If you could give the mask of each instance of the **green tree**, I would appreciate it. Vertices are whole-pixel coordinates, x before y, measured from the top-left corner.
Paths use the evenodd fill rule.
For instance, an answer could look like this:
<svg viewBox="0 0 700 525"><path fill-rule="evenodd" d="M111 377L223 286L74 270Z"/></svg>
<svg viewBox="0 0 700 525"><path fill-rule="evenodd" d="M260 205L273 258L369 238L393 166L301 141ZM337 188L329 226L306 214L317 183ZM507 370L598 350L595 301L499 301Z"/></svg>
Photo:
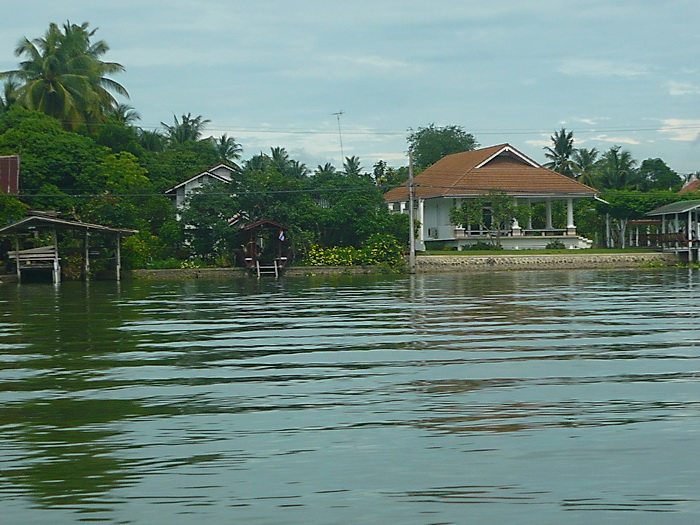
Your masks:
<svg viewBox="0 0 700 525"><path fill-rule="evenodd" d="M165 150L167 144L167 140L165 136L157 130L146 130L139 128L136 132L140 144L146 151L155 152L161 152Z"/></svg>
<svg viewBox="0 0 700 525"><path fill-rule="evenodd" d="M639 177L643 182L643 190L665 190L678 191L681 187L683 183L683 179L660 158L650 158L644 160L641 164L638 170Z"/></svg>
<svg viewBox="0 0 700 525"><path fill-rule="evenodd" d="M501 192L493 192L482 196L464 199L459 207L453 207L450 211L450 219L452 223L466 227L473 225L479 225L483 230L487 230L493 243L500 246L500 239L504 231L510 230L513 219L525 223L531 212L530 206L519 205L514 197Z"/></svg>
<svg viewBox="0 0 700 525"><path fill-rule="evenodd" d="M326 163L324 166L318 165L315 171L316 176L317 175L331 175L335 173L336 172L336 168L330 163Z"/></svg>
<svg viewBox="0 0 700 525"><path fill-rule="evenodd" d="M136 121L141 120L141 115L131 106L127 104L119 103L107 112L107 116L118 122L132 127Z"/></svg>
<svg viewBox="0 0 700 525"><path fill-rule="evenodd" d="M228 220L240 211L242 203L231 191L231 185L215 181L204 185L195 193L189 197L186 209L182 212L182 223L187 225L184 231L186 241L193 249L195 255L202 258L212 260L217 257L232 255L238 247L237 243L238 237L237 231L229 225Z"/></svg>
<svg viewBox="0 0 700 525"><path fill-rule="evenodd" d="M616 145L612 147L602 155L600 163L600 187L603 189L621 189L629 187L634 182L636 162L629 151L621 150L621 147Z"/></svg>
<svg viewBox="0 0 700 525"><path fill-rule="evenodd" d="M234 137L230 137L226 134L223 134L222 136L216 139L212 138L216 149L222 162L233 164L241 158L243 150L240 144L235 141Z"/></svg>
<svg viewBox="0 0 700 525"><path fill-rule="evenodd" d="M0 77L17 81L20 85L11 93L18 103L29 109L38 110L59 120L66 129L75 129L83 124L102 121L107 113L118 105L111 92L128 97L127 89L106 75L124 71L123 65L113 62L105 62L100 58L110 49L103 40L91 41L97 30L89 30L87 22L79 25L68 22L62 28L52 22L43 37L31 40L25 37L21 39L15 50L16 56L24 58L18 69L2 72Z"/></svg>
<svg viewBox="0 0 700 525"><path fill-rule="evenodd" d="M573 163L571 158L574 152L574 145L573 132L568 132L563 128L551 135L552 146L543 148L546 150L545 157L550 160L544 166L568 177L573 177Z"/></svg>
<svg viewBox="0 0 700 525"><path fill-rule="evenodd" d="M205 126L211 121L200 116L192 117L191 113L181 115L182 116L180 121L177 116L173 115L174 123L171 125L161 122L166 132L167 139L171 145L181 145L188 142L195 142L201 139Z"/></svg>
<svg viewBox="0 0 700 525"><path fill-rule="evenodd" d="M352 156L350 157L346 157L345 161L343 165L343 170L346 176L360 176L363 168L362 168L360 159L356 156Z"/></svg>
<svg viewBox="0 0 700 525"><path fill-rule="evenodd" d="M416 130L410 129L407 139L408 145L408 151L412 154L414 166L420 169L426 168L447 155L467 151L472 151L480 146L473 135L466 132L461 126L451 125L437 128L434 123L426 127L421 127Z"/></svg>
<svg viewBox="0 0 700 525"><path fill-rule="evenodd" d="M56 120L39 112L27 110L19 106L14 106L0 118L0 154L21 154L22 170L21 184L23 195L53 193L60 195L91 193L104 190L101 167L101 161L110 153L108 149L97 144L89 137L70 132L64 131ZM37 207L40 200L32 200L31 205Z"/></svg>
<svg viewBox="0 0 700 525"><path fill-rule="evenodd" d="M596 148L587 149L585 148L574 149L571 157L572 163L571 167L573 176L577 181L595 188L598 183L599 171L598 165L599 159L599 153Z"/></svg>
<svg viewBox="0 0 700 525"><path fill-rule="evenodd" d="M382 160L378 160L373 167L373 177L376 185L381 188L383 192L385 192L394 187L398 186L407 181L408 177L408 166L403 166L396 168L388 166L386 162Z"/></svg>

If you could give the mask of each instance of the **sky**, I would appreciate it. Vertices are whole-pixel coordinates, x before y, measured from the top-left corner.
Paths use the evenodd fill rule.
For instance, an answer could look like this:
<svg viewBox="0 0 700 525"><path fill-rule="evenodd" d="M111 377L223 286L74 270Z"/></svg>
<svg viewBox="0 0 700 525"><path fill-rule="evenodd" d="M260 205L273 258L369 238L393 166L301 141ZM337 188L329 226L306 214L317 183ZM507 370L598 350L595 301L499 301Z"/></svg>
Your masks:
<svg viewBox="0 0 700 525"><path fill-rule="evenodd" d="M700 3L696 0L468 0L60 0L25 0L4 6L0 35L0 70L16 69L19 60L13 53L19 39L41 37L51 22L88 23L111 48L104 59L121 63L127 71L112 77L129 90L128 104L140 112L142 128L155 129L186 113L210 120L204 135L231 135L244 147L243 158L284 146L292 157L312 169L328 161L341 168L343 157L357 156L367 171L380 158L395 167L406 165L408 130L431 125L457 125L473 135L483 147L507 142L538 162L545 162L544 147L551 144L550 136L561 127L574 132L575 146L605 151L618 144L640 162L648 158L661 158L680 175L700 171Z"/></svg>

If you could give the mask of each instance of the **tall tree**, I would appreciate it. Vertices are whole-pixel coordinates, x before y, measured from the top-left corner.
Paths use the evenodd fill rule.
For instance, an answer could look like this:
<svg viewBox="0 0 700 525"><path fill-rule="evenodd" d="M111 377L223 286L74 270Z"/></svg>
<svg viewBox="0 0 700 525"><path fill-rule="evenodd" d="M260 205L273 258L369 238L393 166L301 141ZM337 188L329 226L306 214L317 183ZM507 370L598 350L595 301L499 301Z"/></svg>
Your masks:
<svg viewBox="0 0 700 525"><path fill-rule="evenodd" d="M621 189L629 187L634 180L636 162L629 151L621 150L621 147L616 145L612 147L602 155L600 164L601 182L602 189Z"/></svg>
<svg viewBox="0 0 700 525"><path fill-rule="evenodd" d="M195 142L201 139L205 126L211 121L200 116L192 117L191 112L187 114L182 114L181 121L173 114L174 124L170 125L163 122L160 124L165 128L167 139L171 145L183 144L187 142Z"/></svg>
<svg viewBox="0 0 700 525"><path fill-rule="evenodd" d="M111 92L128 97L127 89L106 75L124 71L123 65L113 62L104 62L101 57L110 49L103 40L92 42L96 30L89 30L87 22L79 25L68 22L62 28L52 22L43 37L32 39L22 38L15 49L16 56L24 58L18 69L1 72L0 78L9 78L18 81L19 85L12 95L24 107L41 111L61 121L65 129L72 130L83 124L103 120L106 113L118 104Z"/></svg>
<svg viewBox="0 0 700 525"><path fill-rule="evenodd" d="M12 105L16 102L16 97L15 93L19 86L19 82L15 79L11 78L7 78L2 87L2 96L0 99L0 108L3 112L9 110Z"/></svg>
<svg viewBox="0 0 700 525"><path fill-rule="evenodd" d="M461 126L451 125L437 128L434 123L426 127L421 127L416 130L410 129L407 139L409 152L413 157L413 163L418 168L423 169L428 167L447 155L467 151L472 151L480 146L473 135L466 132Z"/></svg>
<svg viewBox="0 0 700 525"><path fill-rule="evenodd" d="M587 149L585 148L574 149L571 157L572 163L571 167L573 176L580 182L589 186L594 187L598 184L598 171L599 153L596 148Z"/></svg>
<svg viewBox="0 0 700 525"><path fill-rule="evenodd" d="M226 133L217 139L213 139L215 147L221 159L221 161L235 164L235 161L241 158L243 150L240 144L235 141L234 137L229 137Z"/></svg>
<svg viewBox="0 0 700 525"><path fill-rule="evenodd" d="M573 163L571 158L574 151L574 145L573 132L567 132L563 127L549 138L552 142L552 147L545 147L545 157L550 159L544 166L568 177L573 177L572 165Z"/></svg>
<svg viewBox="0 0 700 525"><path fill-rule="evenodd" d="M107 115L118 122L131 126L135 124L136 121L141 120L141 115L131 106L127 104L119 103L115 107L110 109L107 113Z"/></svg>
<svg viewBox="0 0 700 525"><path fill-rule="evenodd" d="M350 157L346 157L345 161L343 165L343 170L346 175L351 176L360 176L362 169L361 163L359 157L355 156Z"/></svg>
<svg viewBox="0 0 700 525"><path fill-rule="evenodd" d="M315 171L315 175L327 176L336 173L336 168L329 162L322 166L318 165Z"/></svg>
<svg viewBox="0 0 700 525"><path fill-rule="evenodd" d="M638 170L640 178L643 182L645 190L667 190L676 191L681 188L684 180L660 158L650 158L644 160L641 164Z"/></svg>

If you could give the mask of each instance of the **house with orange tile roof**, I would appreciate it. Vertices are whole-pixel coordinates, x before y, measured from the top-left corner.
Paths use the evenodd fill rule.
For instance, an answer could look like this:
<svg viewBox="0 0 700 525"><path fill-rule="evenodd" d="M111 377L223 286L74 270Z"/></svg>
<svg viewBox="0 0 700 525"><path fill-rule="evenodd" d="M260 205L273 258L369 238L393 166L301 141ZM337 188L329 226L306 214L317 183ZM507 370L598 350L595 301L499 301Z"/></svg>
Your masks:
<svg viewBox="0 0 700 525"><path fill-rule="evenodd" d="M464 199L479 197L495 192L504 193L515 198L517 202L530 205L541 203L545 205L544 228L533 229L531 218L527 225L519 225L515 219L511 228L502 234L500 241L505 249L539 249L554 241L559 241L570 249L589 248L593 242L576 234L573 203L575 199L594 199L598 191L577 181L548 169L528 157L509 144L502 144L477 150L448 155L425 170L414 179L416 217L420 222L418 244L417 249L422 249L426 241L438 241L445 246L459 249L482 240L487 240L493 233L471 225L455 225L450 220L450 210L461 205ZM391 210L398 213L408 213L409 187L405 184L387 192L384 197ZM553 224L552 204L557 201L566 202L566 224Z"/></svg>

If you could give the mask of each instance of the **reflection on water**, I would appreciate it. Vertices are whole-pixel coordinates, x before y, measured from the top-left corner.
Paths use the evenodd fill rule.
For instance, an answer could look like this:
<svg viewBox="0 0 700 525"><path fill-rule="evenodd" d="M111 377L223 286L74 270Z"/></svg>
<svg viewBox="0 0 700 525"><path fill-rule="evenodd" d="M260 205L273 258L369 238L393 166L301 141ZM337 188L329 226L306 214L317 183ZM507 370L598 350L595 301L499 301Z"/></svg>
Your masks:
<svg viewBox="0 0 700 525"><path fill-rule="evenodd" d="M489 274L388 277L354 277L219 281L34 284L0 286L0 493L7 523L106 521L117 523L190 522L329 523L500 523L589 523L594 520L624 523L692 523L700 520L700 504L695 485L700 469L696 453L700 416L698 349L700 338L700 275L694 270L634 271L505 272Z"/></svg>

